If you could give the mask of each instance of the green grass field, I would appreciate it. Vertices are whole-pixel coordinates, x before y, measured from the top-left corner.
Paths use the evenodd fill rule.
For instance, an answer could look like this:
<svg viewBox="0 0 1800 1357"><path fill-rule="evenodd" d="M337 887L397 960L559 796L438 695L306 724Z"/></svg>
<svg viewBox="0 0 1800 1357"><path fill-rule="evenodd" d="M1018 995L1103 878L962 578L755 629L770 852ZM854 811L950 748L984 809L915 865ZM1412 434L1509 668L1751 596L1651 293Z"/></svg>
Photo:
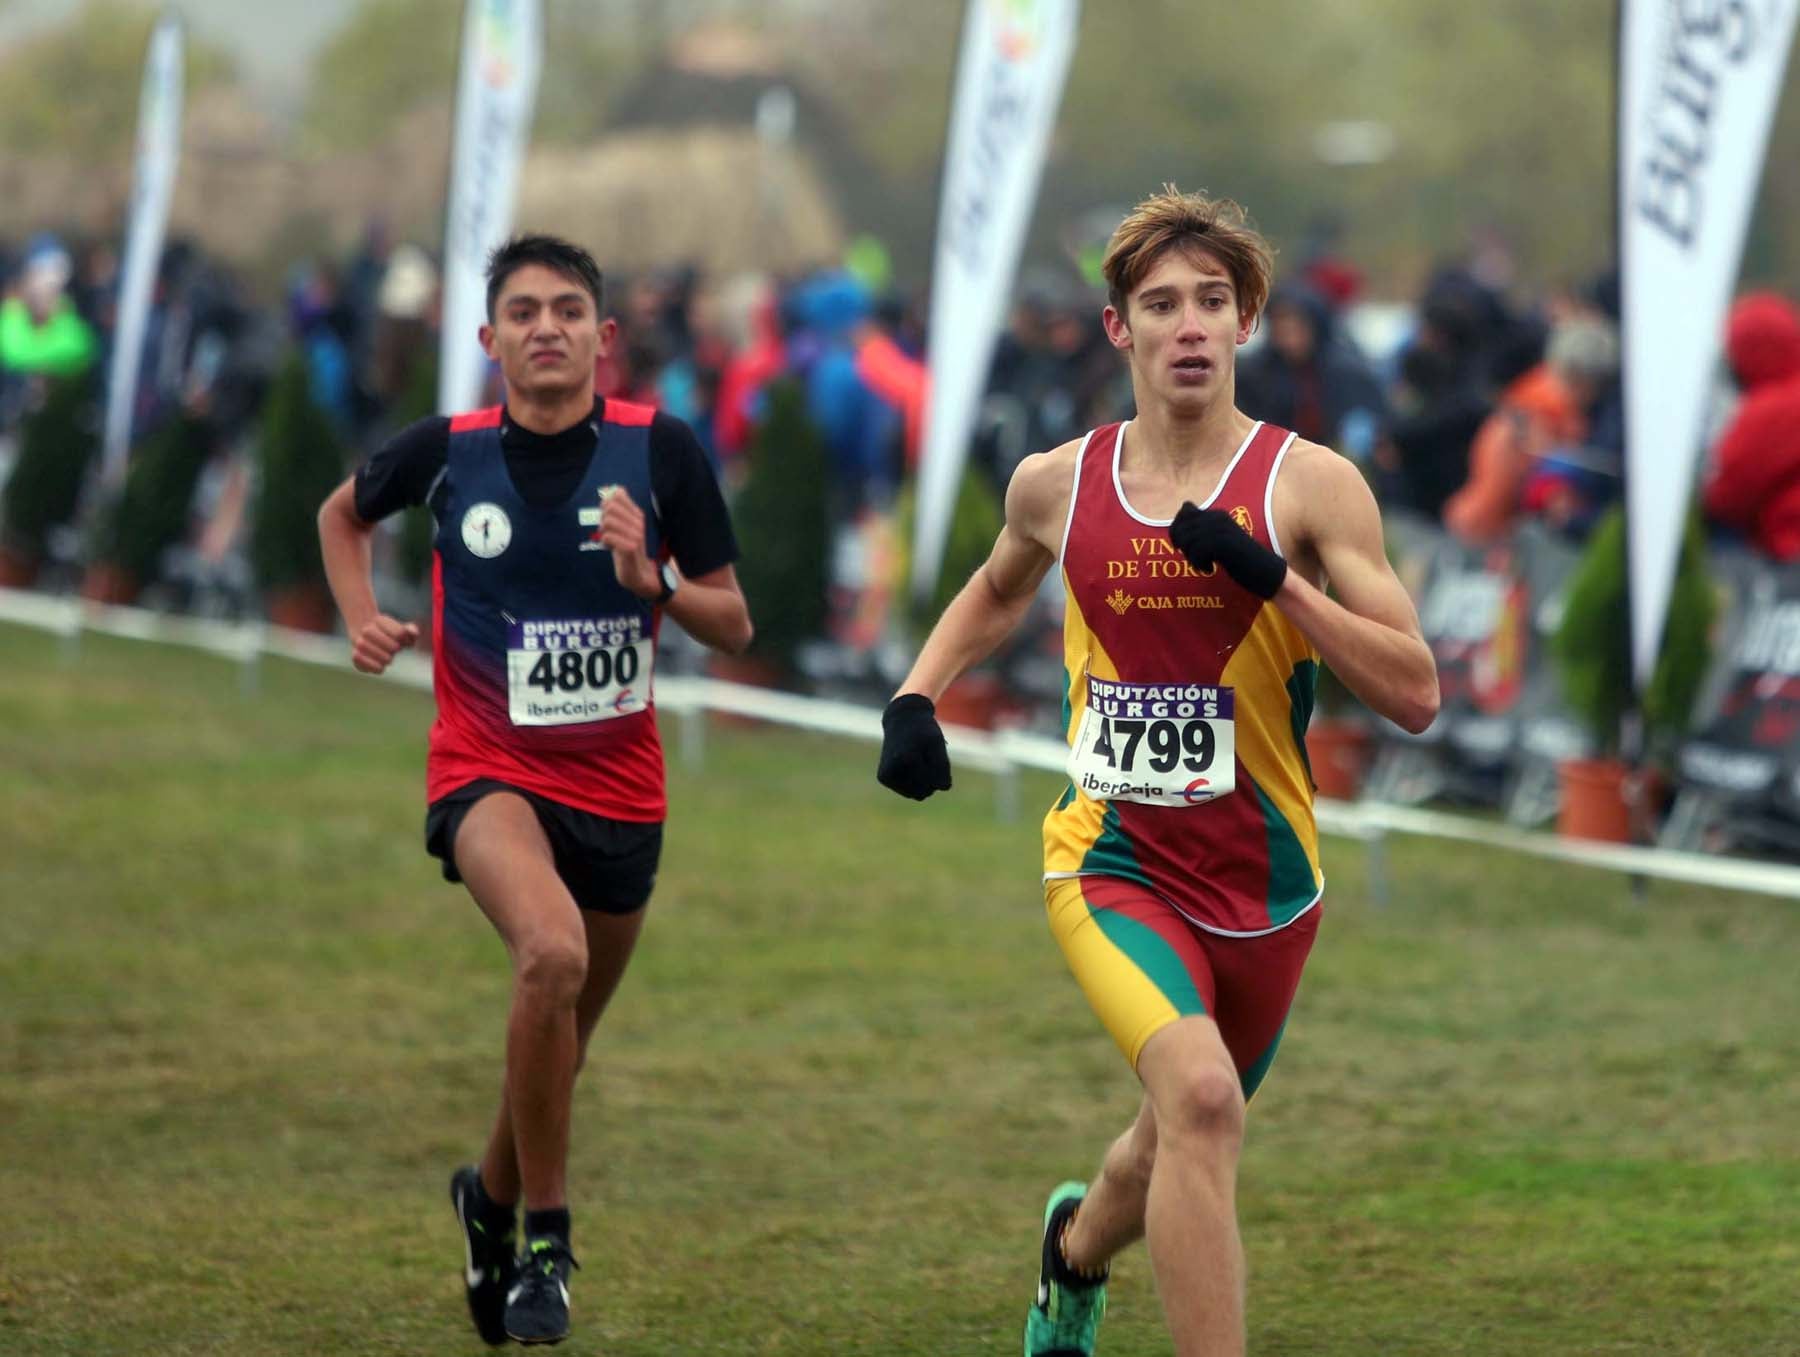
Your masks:
<svg viewBox="0 0 1800 1357"><path fill-rule="evenodd" d="M42 634L0 627L0 1354L471 1353L446 1176L476 1153L497 1087L506 975L503 952L460 889L443 885L419 844L426 696L353 676L269 661L253 697L225 661L88 635L73 658ZM1064 971L1041 916L1035 814L1001 824L985 777L918 807L875 786L872 748L781 732L712 729L700 773L672 757L674 814L653 919L577 1094L575 1354L1014 1354L1032 1284L1041 1196L1060 1177L1085 1175L1137 1104L1133 1080ZM1328 914L1280 1059L1251 1114L1241 1193L1255 1354L1784 1354L1800 1353L1800 903L1655 886L1638 902L1622 878L1416 840L1391 845L1392 899L1372 906L1357 846L1327 840ZM1104 1357L1167 1353L1146 1257L1134 1250L1116 1264ZM1027 804L1048 802L1051 781L1032 779Z"/></svg>

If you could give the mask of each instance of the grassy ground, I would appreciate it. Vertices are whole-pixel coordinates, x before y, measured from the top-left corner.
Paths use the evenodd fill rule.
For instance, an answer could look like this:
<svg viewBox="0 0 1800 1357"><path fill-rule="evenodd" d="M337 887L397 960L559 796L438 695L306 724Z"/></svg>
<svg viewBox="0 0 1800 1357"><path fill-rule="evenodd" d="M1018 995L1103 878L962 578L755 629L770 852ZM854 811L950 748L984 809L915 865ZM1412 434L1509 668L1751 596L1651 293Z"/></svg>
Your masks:
<svg viewBox="0 0 1800 1357"><path fill-rule="evenodd" d="M253 697L223 661L88 636L71 662L43 635L0 627L0 1354L470 1353L446 1176L476 1151L496 1087L506 977L500 948L459 889L441 884L418 844L426 697L345 674L267 663ZM770 731L711 731L701 771L674 761L674 814L654 918L577 1096L575 1354L1013 1354L1031 1285L1041 1195L1060 1177L1083 1174L1136 1106L1132 1080L1065 973L1040 917L1034 817L1001 824L981 776L920 807L878 790L870 748ZM1282 1055L1252 1114L1240 1201L1252 1276L1252 1351L1262 1354L1800 1353L1800 903L1655 886L1641 903L1617 877L1413 840L1391 845L1392 899L1371 904L1357 847L1328 840L1329 909ZM1167 1353L1144 1255L1117 1264L1103 1354Z"/></svg>

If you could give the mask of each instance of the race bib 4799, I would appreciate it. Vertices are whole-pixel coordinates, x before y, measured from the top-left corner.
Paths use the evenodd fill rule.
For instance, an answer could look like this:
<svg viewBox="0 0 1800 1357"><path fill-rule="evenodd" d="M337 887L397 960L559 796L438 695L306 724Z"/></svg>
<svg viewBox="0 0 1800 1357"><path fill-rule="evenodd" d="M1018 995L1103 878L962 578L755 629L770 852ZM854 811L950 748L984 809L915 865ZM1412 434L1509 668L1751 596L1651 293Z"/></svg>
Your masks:
<svg viewBox="0 0 1800 1357"><path fill-rule="evenodd" d="M1099 679L1088 675L1088 699L1068 761L1068 774L1077 787L1096 800L1120 800L1174 807L1198 806L1235 789L1234 691L1230 687L1175 684L1143 684Z"/></svg>

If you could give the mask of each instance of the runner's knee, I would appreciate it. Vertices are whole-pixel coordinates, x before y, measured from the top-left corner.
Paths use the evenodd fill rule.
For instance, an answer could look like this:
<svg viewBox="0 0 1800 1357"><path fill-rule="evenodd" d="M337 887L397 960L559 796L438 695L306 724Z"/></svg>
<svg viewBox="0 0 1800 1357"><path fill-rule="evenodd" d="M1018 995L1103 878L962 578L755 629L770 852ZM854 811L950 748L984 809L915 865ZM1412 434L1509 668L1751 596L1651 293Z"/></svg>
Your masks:
<svg viewBox="0 0 1800 1357"><path fill-rule="evenodd" d="M586 977L588 959L585 941L578 933L541 933L523 941L518 947L515 964L518 987L556 1004L572 1006L577 1000Z"/></svg>
<svg viewBox="0 0 1800 1357"><path fill-rule="evenodd" d="M1242 1137L1245 1103L1238 1078L1230 1066L1208 1062L1183 1072L1157 1103L1158 1135L1164 1141L1201 1139L1211 1142L1236 1144Z"/></svg>

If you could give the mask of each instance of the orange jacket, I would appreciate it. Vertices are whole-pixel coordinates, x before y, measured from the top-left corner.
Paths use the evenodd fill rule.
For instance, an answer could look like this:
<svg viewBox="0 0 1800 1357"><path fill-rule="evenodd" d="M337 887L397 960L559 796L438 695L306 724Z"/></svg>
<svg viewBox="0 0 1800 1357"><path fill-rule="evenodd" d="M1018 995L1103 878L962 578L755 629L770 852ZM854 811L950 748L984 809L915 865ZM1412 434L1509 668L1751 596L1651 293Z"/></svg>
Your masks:
<svg viewBox="0 0 1800 1357"><path fill-rule="evenodd" d="M1506 535L1520 514L1522 491L1535 459L1552 447L1578 441L1585 435L1585 420L1570 387L1546 364L1541 363L1515 380L1504 392L1497 407L1480 426L1470 447L1468 481L1444 503L1443 520L1447 529L1466 542L1484 543Z"/></svg>

